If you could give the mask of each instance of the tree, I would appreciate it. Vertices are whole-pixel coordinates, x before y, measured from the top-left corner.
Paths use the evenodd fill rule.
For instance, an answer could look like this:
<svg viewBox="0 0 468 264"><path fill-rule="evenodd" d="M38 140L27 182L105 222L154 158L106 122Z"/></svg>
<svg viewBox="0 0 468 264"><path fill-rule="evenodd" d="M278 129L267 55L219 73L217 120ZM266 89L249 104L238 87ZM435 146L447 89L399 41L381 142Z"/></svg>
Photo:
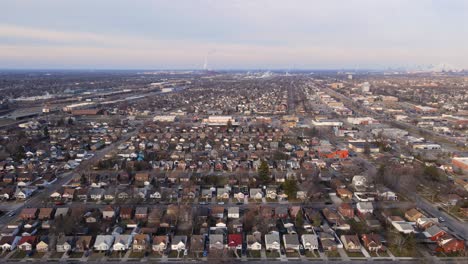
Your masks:
<svg viewBox="0 0 468 264"><path fill-rule="evenodd" d="M298 188L297 186L297 182L294 180L287 179L282 185L282 187L284 191L288 196L288 198L295 198L297 193Z"/></svg>
<svg viewBox="0 0 468 264"><path fill-rule="evenodd" d="M370 155L371 154L370 147L369 143L367 141L364 146L364 152L362 152L366 155Z"/></svg>
<svg viewBox="0 0 468 264"><path fill-rule="evenodd" d="M304 222L303 216L301 212L299 212L296 217L296 224L297 226L302 227Z"/></svg>
<svg viewBox="0 0 468 264"><path fill-rule="evenodd" d="M268 183L270 179L270 175L268 163L264 160L262 160L260 165L258 169L258 176L261 182L265 184L266 183Z"/></svg>
<svg viewBox="0 0 468 264"><path fill-rule="evenodd" d="M26 158L26 153L23 146L19 145L16 147L16 151L13 153L12 154L12 158L13 156L14 160L19 161L22 159Z"/></svg>
<svg viewBox="0 0 468 264"><path fill-rule="evenodd" d="M43 129L43 133L44 137L48 138L49 137L49 133L48 126L45 126Z"/></svg>
<svg viewBox="0 0 468 264"><path fill-rule="evenodd" d="M437 167L433 166L426 166L424 169L424 174L430 177L431 180L435 181L439 181L441 180L441 176Z"/></svg>

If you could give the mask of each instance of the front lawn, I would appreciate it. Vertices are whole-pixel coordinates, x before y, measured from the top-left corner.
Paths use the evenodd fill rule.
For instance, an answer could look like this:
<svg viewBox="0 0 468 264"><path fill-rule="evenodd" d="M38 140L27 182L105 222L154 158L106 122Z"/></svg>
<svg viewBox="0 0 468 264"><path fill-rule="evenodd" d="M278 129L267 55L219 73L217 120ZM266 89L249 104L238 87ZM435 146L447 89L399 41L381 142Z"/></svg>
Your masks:
<svg viewBox="0 0 468 264"><path fill-rule="evenodd" d="M318 258L319 256L317 252L317 254L313 251L307 250L305 255L306 255L307 258Z"/></svg>
<svg viewBox="0 0 468 264"><path fill-rule="evenodd" d="M88 260L99 260L105 256L105 253L101 252L92 252L89 257Z"/></svg>
<svg viewBox="0 0 468 264"><path fill-rule="evenodd" d="M70 254L70 258L82 258L84 253L82 252L73 252Z"/></svg>
<svg viewBox="0 0 468 264"><path fill-rule="evenodd" d="M177 258L183 256L183 252L180 252L180 255L179 252L175 250L171 250L168 256L170 258Z"/></svg>
<svg viewBox="0 0 468 264"><path fill-rule="evenodd" d="M44 258L45 252L37 252L33 254L32 257L32 258L37 259L41 259L43 256Z"/></svg>
<svg viewBox="0 0 468 264"><path fill-rule="evenodd" d="M340 253L339 255L338 251L326 251L326 255L330 258L335 258L340 257Z"/></svg>
<svg viewBox="0 0 468 264"><path fill-rule="evenodd" d="M21 259L25 258L27 254L26 251L19 250L15 250L17 251L11 255L10 259Z"/></svg>
<svg viewBox="0 0 468 264"><path fill-rule="evenodd" d="M49 257L49 259L58 259L62 257L64 253L62 252L56 252L52 253Z"/></svg>
<svg viewBox="0 0 468 264"><path fill-rule="evenodd" d="M286 252L286 256L289 258L295 258L300 257L299 253L295 251L296 252Z"/></svg>
<svg viewBox="0 0 468 264"><path fill-rule="evenodd" d="M363 252L358 251L360 252L350 252L346 251L346 255L347 253L348 257L353 258L361 258L366 257L361 253Z"/></svg>
<svg viewBox="0 0 468 264"><path fill-rule="evenodd" d="M278 251L266 251L266 257L269 258L276 258L280 257L280 255Z"/></svg>
<svg viewBox="0 0 468 264"><path fill-rule="evenodd" d="M136 251L132 251L129 256L129 258L143 258L145 254L145 252L143 251L140 252Z"/></svg>
<svg viewBox="0 0 468 264"><path fill-rule="evenodd" d="M261 258L261 251L259 250L250 250L247 255L251 258Z"/></svg>

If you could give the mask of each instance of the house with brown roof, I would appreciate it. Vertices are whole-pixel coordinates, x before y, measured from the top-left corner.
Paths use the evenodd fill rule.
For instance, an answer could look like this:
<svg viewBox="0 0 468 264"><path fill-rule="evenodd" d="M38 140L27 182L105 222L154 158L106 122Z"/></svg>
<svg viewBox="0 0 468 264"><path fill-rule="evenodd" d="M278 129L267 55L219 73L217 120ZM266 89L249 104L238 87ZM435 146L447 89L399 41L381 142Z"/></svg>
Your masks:
<svg viewBox="0 0 468 264"><path fill-rule="evenodd" d="M366 249L370 251L374 251L375 252L380 251L384 249L380 236L376 234L372 233L368 234L365 234L361 235L361 238Z"/></svg>
<svg viewBox="0 0 468 264"><path fill-rule="evenodd" d="M361 244L357 235L341 235L341 237L340 238L346 250L352 252L360 252L361 250Z"/></svg>
<svg viewBox="0 0 468 264"><path fill-rule="evenodd" d="M204 248L205 240L203 235L192 235L190 242L190 248L191 252L199 253L204 251Z"/></svg>
<svg viewBox="0 0 468 264"><path fill-rule="evenodd" d="M343 199L352 199L353 194L350 190L346 189L338 188L336 191L337 196Z"/></svg>
<svg viewBox="0 0 468 264"><path fill-rule="evenodd" d="M71 188L66 188L63 190L62 197L62 198L67 199L73 200L75 197L75 189Z"/></svg>
<svg viewBox="0 0 468 264"><path fill-rule="evenodd" d="M132 218L133 214L133 208L131 207L121 207L120 210L119 215L122 220L127 220Z"/></svg>
<svg viewBox="0 0 468 264"><path fill-rule="evenodd" d="M149 182L149 173L145 172L140 172L135 174L135 181L140 182Z"/></svg>
<svg viewBox="0 0 468 264"><path fill-rule="evenodd" d="M113 207L111 206L106 206L102 211L102 215L104 220L109 220L114 218L115 216L115 211Z"/></svg>
<svg viewBox="0 0 468 264"><path fill-rule="evenodd" d="M54 208L40 208L38 218L40 220L47 220L52 219L53 214L54 210Z"/></svg>
<svg viewBox="0 0 468 264"><path fill-rule="evenodd" d="M162 252L165 250L166 250L168 242L168 236L164 235L160 235L162 236L154 236L153 239L152 247L152 251L158 252Z"/></svg>
<svg viewBox="0 0 468 264"><path fill-rule="evenodd" d="M20 214L20 218L24 220L29 220L36 219L39 210L36 208L23 208Z"/></svg>
<svg viewBox="0 0 468 264"><path fill-rule="evenodd" d="M224 216L224 207L220 206L213 206L211 209L211 216L219 218L223 218Z"/></svg>
<svg viewBox="0 0 468 264"><path fill-rule="evenodd" d="M339 214L346 218L353 218L354 216L354 209L350 203L342 203L338 208L338 210Z"/></svg>
<svg viewBox="0 0 468 264"><path fill-rule="evenodd" d="M424 217L424 216L421 212L414 208L412 208L405 212L405 217L408 221L412 222L416 222L419 218Z"/></svg>
<svg viewBox="0 0 468 264"><path fill-rule="evenodd" d="M86 251L90 249L91 245L92 236L78 236L76 240L75 247L75 251L78 252L82 252Z"/></svg>
<svg viewBox="0 0 468 264"><path fill-rule="evenodd" d="M146 251L150 246L150 239L149 235L145 234L136 234L133 238L133 243L132 247L133 251L139 252Z"/></svg>
<svg viewBox="0 0 468 264"><path fill-rule="evenodd" d="M146 220L148 217L148 208L146 207L137 207L135 211L135 218L138 220Z"/></svg>

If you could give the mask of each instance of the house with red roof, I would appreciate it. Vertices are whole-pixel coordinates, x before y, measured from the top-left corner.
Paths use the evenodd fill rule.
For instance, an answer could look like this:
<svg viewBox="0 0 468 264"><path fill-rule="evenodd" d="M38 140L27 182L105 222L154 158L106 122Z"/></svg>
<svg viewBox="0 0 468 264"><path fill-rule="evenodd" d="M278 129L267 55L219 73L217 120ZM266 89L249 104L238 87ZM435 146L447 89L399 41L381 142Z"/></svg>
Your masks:
<svg viewBox="0 0 468 264"><path fill-rule="evenodd" d="M464 252L465 250L465 241L461 239L459 239L449 234L446 234L440 237L439 237L437 241L438 247L436 251L447 253L458 252Z"/></svg>
<svg viewBox="0 0 468 264"><path fill-rule="evenodd" d="M242 235L240 234L229 234L228 237L228 247L232 249L242 249Z"/></svg>
<svg viewBox="0 0 468 264"><path fill-rule="evenodd" d="M35 236L23 236L18 243L18 246L19 250L28 251L32 250L35 246L37 242L37 237Z"/></svg>

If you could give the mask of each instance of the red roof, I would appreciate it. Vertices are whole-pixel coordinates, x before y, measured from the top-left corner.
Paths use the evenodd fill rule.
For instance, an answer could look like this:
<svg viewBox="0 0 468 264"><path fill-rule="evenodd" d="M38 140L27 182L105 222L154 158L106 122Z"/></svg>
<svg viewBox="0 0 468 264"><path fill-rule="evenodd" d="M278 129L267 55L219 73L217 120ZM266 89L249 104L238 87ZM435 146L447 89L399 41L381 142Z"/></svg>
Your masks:
<svg viewBox="0 0 468 264"><path fill-rule="evenodd" d="M228 237L228 246L231 247L236 247L242 245L242 235L240 234L229 234Z"/></svg>
<svg viewBox="0 0 468 264"><path fill-rule="evenodd" d="M34 245L36 240L36 236L23 236L20 240L18 244L19 245L20 245L27 242L28 243L32 245Z"/></svg>

